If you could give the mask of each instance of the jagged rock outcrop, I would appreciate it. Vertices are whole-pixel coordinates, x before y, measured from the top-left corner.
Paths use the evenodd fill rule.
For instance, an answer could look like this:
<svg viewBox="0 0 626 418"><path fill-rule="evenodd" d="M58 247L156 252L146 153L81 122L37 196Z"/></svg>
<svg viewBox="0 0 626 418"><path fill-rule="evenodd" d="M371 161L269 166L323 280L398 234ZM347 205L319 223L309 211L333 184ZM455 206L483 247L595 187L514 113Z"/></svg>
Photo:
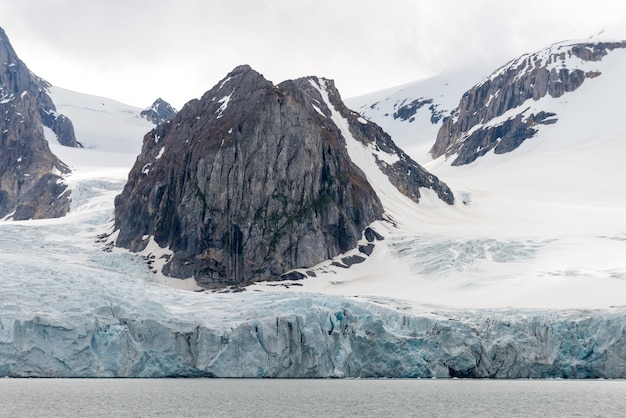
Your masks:
<svg viewBox="0 0 626 418"><path fill-rule="evenodd" d="M18 220L33 218L62 217L69 209L69 191L59 174L69 173L70 169L52 154L44 137L42 126L35 98L29 93L6 102L0 100L0 112L4 116L0 121L0 217L4 217L14 211L13 219Z"/></svg>
<svg viewBox="0 0 626 418"><path fill-rule="evenodd" d="M69 209L69 191L59 174L69 173L69 168L51 153L43 133L41 92L36 85L37 80L15 56L3 31L0 28L0 113L2 117L0 121L0 218L13 213L12 218L17 220L63 216ZM68 126L66 122L60 121L60 125ZM33 93L32 89L36 89L37 93Z"/></svg>
<svg viewBox="0 0 626 418"><path fill-rule="evenodd" d="M135 251L142 251L151 238L174 253L162 272L173 277L194 277L201 285L209 287L276 278L294 268L311 266L356 247L365 228L373 221L383 218L383 207L363 172L350 159L341 129L333 122L331 106L349 121L351 134L365 139L365 135L375 133L367 142L373 147L396 147L374 124L357 121L359 115L346 109L331 81L313 77L287 81L276 86L247 66L239 66L199 100L192 100L170 121L159 125L145 137L143 147L122 194L116 198L115 226L118 231L116 245ZM396 157L411 180L397 178L397 184L407 183L405 187L416 201L419 197L419 187L407 184L423 177L427 185L440 188L442 195L452 196L446 186L401 154Z"/></svg>
<svg viewBox="0 0 626 418"><path fill-rule="evenodd" d="M418 164L393 142L390 136L377 125L362 118L360 114L351 110L342 102L341 97L332 83L328 84L329 80L322 80L329 92L328 99L330 103L348 123L352 137L363 144L371 147L379 169L388 177L390 182L405 195L418 203L421 196L419 189L424 188L433 190L441 200L450 205L454 203L454 195L448 186ZM307 91L313 85L308 78L291 81L287 81L281 84L292 83L297 83L299 88L303 91ZM319 91L310 91L309 95L311 102L318 102L323 99L319 96ZM326 117L331 117L330 113L326 113Z"/></svg>
<svg viewBox="0 0 626 418"><path fill-rule="evenodd" d="M430 121L433 125L439 122L445 112L440 109L440 104L435 104L433 98L427 98L422 97L412 100L408 104L406 99L394 106L395 110L392 116L394 119L398 119L405 121L413 122L417 113L422 107L427 106L431 114Z"/></svg>
<svg viewBox="0 0 626 418"><path fill-rule="evenodd" d="M556 98L579 88L586 79L600 76L600 72L589 66L599 61L611 51L617 48L626 48L626 42L612 42L568 43L558 44L536 53L524 55L510 62L464 94L459 105L444 121L430 154L435 158L445 155L449 157L455 156L453 165L469 164L493 149L496 155L514 150L524 141L536 134L538 125L556 123L559 116L552 112L533 109L530 103L536 102L547 95ZM520 110L501 121L504 114L519 106Z"/></svg>
<svg viewBox="0 0 626 418"><path fill-rule="evenodd" d="M70 191L60 177L51 173L46 173L37 180L27 194L20 199L13 215L13 219L18 220L37 219L54 218L64 216L70 209Z"/></svg>
<svg viewBox="0 0 626 418"><path fill-rule="evenodd" d="M33 74L19 58L13 49L4 30L0 27L0 102L8 102L27 93L33 96L37 105L41 123L52 130L56 135L59 142L63 145L71 147L81 147L75 136L73 125L70 119L63 115L57 113L56 108L48 93L49 83Z"/></svg>
<svg viewBox="0 0 626 418"><path fill-rule="evenodd" d="M141 117L157 125L171 119L176 115L177 111L167 102L160 98L158 98L150 107L145 109L140 113Z"/></svg>
<svg viewBox="0 0 626 418"><path fill-rule="evenodd" d="M382 206L360 170L351 163L341 145L337 129L316 112L299 90L278 88L247 66L237 68L199 100L190 101L170 123L161 124L146 136L141 154L132 170L123 193L116 200L116 226L120 231L116 244L137 251L144 248L147 236L154 236L155 241L175 252L164 272L175 277L195 276L203 285L232 284L279 276L292 268L311 265L354 247L365 227L374 220L382 218Z"/></svg>

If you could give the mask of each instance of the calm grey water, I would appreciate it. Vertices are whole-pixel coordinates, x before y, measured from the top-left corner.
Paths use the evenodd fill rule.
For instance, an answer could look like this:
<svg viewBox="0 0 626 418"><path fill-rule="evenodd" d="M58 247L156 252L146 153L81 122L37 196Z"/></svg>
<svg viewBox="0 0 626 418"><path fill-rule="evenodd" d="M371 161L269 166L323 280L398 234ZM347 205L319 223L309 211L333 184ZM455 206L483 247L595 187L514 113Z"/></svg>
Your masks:
<svg viewBox="0 0 626 418"><path fill-rule="evenodd" d="M474 417L478 416L491 417L524 416L529 417L614 417L626 415L626 381L573 381L565 380L535 381L523 380L507 381L485 380L275 380L221 379L0 379L0 417L101 417L105 416L124 417L316 417Z"/></svg>

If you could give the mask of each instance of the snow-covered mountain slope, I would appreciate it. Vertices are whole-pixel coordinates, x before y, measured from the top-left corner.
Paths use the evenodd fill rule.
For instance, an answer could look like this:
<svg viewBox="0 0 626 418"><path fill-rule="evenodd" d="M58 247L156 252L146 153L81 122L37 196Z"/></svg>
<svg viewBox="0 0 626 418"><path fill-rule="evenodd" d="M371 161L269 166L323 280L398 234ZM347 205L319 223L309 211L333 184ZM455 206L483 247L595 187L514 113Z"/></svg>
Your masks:
<svg viewBox="0 0 626 418"><path fill-rule="evenodd" d="M485 156L476 164L453 168L443 159L427 163L434 172L452 184L458 201L453 207L441 203L434 193L424 193L418 205L398 199L386 200L401 228L382 222L376 227L388 237L379 243L366 262L346 269L340 266L347 254L309 269L317 276L301 281L254 285L250 290L300 290L350 296L376 295L453 307L480 308L522 307L527 308L593 308L625 305L626 264L622 256L626 248L626 227L622 226L624 210L623 171L619 166L620 135L595 138L597 146L587 145L583 137L576 146L550 145L540 136L536 138L545 150L538 150L531 140L510 154ZM102 195L95 200L75 198L73 211L63 222L74 223L73 217L89 219L92 209L113 210L113 197L120 192L141 144L144 126L151 126L134 114L140 110L113 103L108 108L105 99L82 96L74 104L67 100L55 99L74 120L79 139L87 147L61 156L77 170L70 178L74 193L98 191ZM602 97L613 97L619 85L607 71L580 88L579 112L587 112L586 102L599 114L603 114ZM154 245L144 251L156 266L162 261L163 250ZM111 230L93 227L112 213L87 222L95 235ZM561 112L562 123L544 127L550 129L569 126L565 113ZM556 141L572 141L572 136L555 132ZM193 282L173 279L172 284L193 288ZM601 80L607 80L600 96L593 94ZM572 123L583 123L574 113ZM99 107L107 108L107 112L95 112Z"/></svg>
<svg viewBox="0 0 626 418"><path fill-rule="evenodd" d="M384 129L393 138L394 142L419 162L428 161L429 152L444 117L448 116L458 104L460 96L489 73L490 68L472 67L450 70L419 81L352 98L346 99L346 104L367 119L373 121Z"/></svg>
<svg viewBox="0 0 626 418"><path fill-rule="evenodd" d="M390 244L389 251L397 260L409 262L404 270L386 265L376 272L370 265L370 280L346 276L317 288L344 288L347 295L362 284L370 283L372 292L384 292L395 279L400 287L417 299L464 306L578 306L623 305L626 297L626 262L623 255L626 250L626 170L621 157L626 150L626 130L621 122L621 102L626 90L622 76L626 70L626 49L610 47L597 60L582 60L570 51L572 45L580 45L582 41L558 44L540 53L545 56L553 55L553 65L570 66L570 72L580 67L590 75L575 89L553 97L549 94L525 101L488 122L495 124L521 113L528 115L542 111L556 114L557 123L534 126L539 132L508 153L496 154L491 150L470 164L453 166L456 155L433 160L423 151L435 143L437 133L429 121L409 124L374 111L371 106L384 100L384 94L377 97L371 105L361 103L360 108L372 121L387 125L388 132L397 132L401 139L391 137L404 145L413 158L450 185L459 203L452 209L429 212L429 222L409 234L407 228ZM620 41L594 38L586 49L590 52ZM373 278L393 270L390 281L380 284ZM425 95L416 92L407 102ZM469 93L459 95L458 101L466 99ZM552 54L561 47L563 54ZM467 132L477 128L467 125Z"/></svg>
<svg viewBox="0 0 626 418"><path fill-rule="evenodd" d="M142 109L54 88L51 92L59 110L71 118L84 149L63 149L50 140L51 149L74 170L67 180L73 190L70 214L55 220L0 222L0 278L3 290L0 294L0 376L364 376L625 377L626 235L626 172L619 160L625 148L618 104L626 89L620 78L626 67L622 54L610 53L597 64L603 75L587 80L577 90L545 104L558 110L559 123L542 126L538 134L510 153L495 155L492 151L469 165L451 166L452 159L428 160L424 150L433 145L440 121L433 126L428 108L422 106L413 122L373 113L366 116L402 137L398 142L454 189L457 199L454 207L442 203L434 193L424 192L418 205L389 193L364 161L361 167L377 188L386 210L393 213L395 223L379 222L375 228L385 234L366 261L346 269L338 258L315 266L306 280L257 284L238 294L184 292L154 283L165 279L148 268L163 262L159 247L150 247L137 256L123 249L106 247L99 235L111 232L114 196L121 192L150 124L137 116ZM418 93L392 100L427 98L433 95ZM458 81L458 90L468 89L477 81ZM174 279L172 283L194 289L193 282ZM394 112L403 105L392 104L384 113ZM348 129L341 133L351 141Z"/></svg>
<svg viewBox="0 0 626 418"><path fill-rule="evenodd" d="M503 154L487 153L473 163L459 167L453 167L454 156L441 158L426 164L436 173L467 192L471 203L468 207L470 212L479 207L486 217L496 223L501 219L515 224L528 233L590 233L594 231L599 235L622 234L626 226L623 222L623 211L626 206L626 173L620 157L626 149L626 130L621 122L620 104L626 88L621 76L626 69L626 49L611 50L600 61L586 62L587 72L593 71L600 74L587 79L576 89L556 97L547 95L537 100L530 99L491 120L491 124L514 117L520 112L527 114L543 112L554 113L555 123L537 126L538 132L515 149Z"/></svg>
<svg viewBox="0 0 626 418"><path fill-rule="evenodd" d="M94 252L97 258L84 260L85 247L58 238L63 232L55 225L34 229L12 224L4 227L0 242L3 248L11 241L23 250L32 252L42 232L55 239L41 240L43 257L30 264L17 263L15 258L0 252L0 260L12 268L3 278L2 311L0 318L0 376L33 377L392 377L605 378L624 378L626 374L625 309L549 312L517 310L450 311L381 299L368 301L309 293L248 292L235 294L201 294L174 290L146 282L137 260L110 253ZM20 233L33 240L14 240ZM45 256L52 251L57 251L54 257Z"/></svg>
<svg viewBox="0 0 626 418"><path fill-rule="evenodd" d="M52 131L43 129L52 152L69 165L73 172L65 177L72 191L72 209L67 219L61 221L71 224L75 221L74 214L81 220L85 211L89 217L93 209L112 210L113 199L121 190L127 178L129 170L140 152L144 135L155 126L139 116L142 109L106 98L76 92L53 86L49 90L60 112L67 115L74 121L76 137L84 148L64 147L58 144ZM102 195L89 201L86 207L86 195L92 190L99 190ZM97 219L104 222L111 214Z"/></svg>
<svg viewBox="0 0 626 418"><path fill-rule="evenodd" d="M586 83L603 75L602 64L607 55L623 55L626 48L626 41L606 42L575 41L559 43L533 54L526 54L506 64L466 92L451 116L445 119L430 153L435 158L443 155L453 159L452 165L461 165L470 163L490 152L501 154L513 151L525 141L535 136L543 126L558 123L559 111L549 99L560 99L566 101L568 97Z"/></svg>
<svg viewBox="0 0 626 418"><path fill-rule="evenodd" d="M52 151L70 166L72 171L65 178L72 190L72 200L70 213L65 218L59 219L58 223L72 232L69 236L84 228L90 228L92 235L102 228L107 228L106 223L112 220L113 199L121 190L126 180L129 170L141 149L143 137L154 125L139 116L142 109L107 98L80 93L53 86L49 90L60 112L76 120L74 124L76 136L84 148L75 148L63 147L57 143L53 131L44 130ZM47 223L25 222L22 227L37 230ZM93 241L93 236L89 236L87 242ZM82 225L83 220L87 222L87 226Z"/></svg>
<svg viewBox="0 0 626 418"><path fill-rule="evenodd" d="M143 136L155 126L140 116L142 109L115 101L111 99L79 93L53 86L49 91L59 111L74 121L76 136L86 150L65 150L56 146L49 140L50 144L56 155L79 172L97 167L117 166L127 170L131 167L141 150Z"/></svg>
<svg viewBox="0 0 626 418"><path fill-rule="evenodd" d="M345 297L296 291L288 294L275 288L231 294L186 292L156 284L144 258L122 250L103 251L103 243L97 240L112 216L112 198L122 187L120 180L93 175L77 181L73 196L79 196L67 217L49 220L0 223L0 257L2 288L0 295L0 376L27 377L171 377L175 376L258 377L518 377L625 378L626 372L625 308L556 311L520 309L486 310L458 310L381 297ZM379 284L390 275L379 275Z"/></svg>

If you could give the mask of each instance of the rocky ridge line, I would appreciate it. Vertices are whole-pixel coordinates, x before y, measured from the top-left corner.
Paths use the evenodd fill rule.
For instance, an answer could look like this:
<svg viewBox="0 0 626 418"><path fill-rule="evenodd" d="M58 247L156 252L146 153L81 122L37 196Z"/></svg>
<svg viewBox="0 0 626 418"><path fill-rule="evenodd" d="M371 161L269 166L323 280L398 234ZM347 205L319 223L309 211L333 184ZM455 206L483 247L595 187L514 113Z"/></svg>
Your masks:
<svg viewBox="0 0 626 418"><path fill-rule="evenodd" d="M48 84L31 73L15 54L4 32L0 27L0 112L2 116L0 123L0 218L9 217L15 220L36 219L63 216L69 209L69 191L61 176L70 172L69 168L52 153L44 136L43 126L47 123L55 130L60 140L74 141L72 124L67 118L56 115L53 103L45 91Z"/></svg>
<svg viewBox="0 0 626 418"><path fill-rule="evenodd" d="M585 80L600 76L600 71L590 69L589 63L597 62L613 50L626 47L626 41L614 42L562 43L533 54L524 55L510 62L464 94L458 106L449 117L445 118L431 151L433 159L445 155L449 157L455 156L452 165L469 164L493 149L496 154L509 152L517 148L522 142L536 134L538 125L557 123L556 113L540 111L530 111L530 105L501 121L497 119L512 109L523 106L529 100L538 101L547 95L556 98L579 88Z"/></svg>
<svg viewBox="0 0 626 418"><path fill-rule="evenodd" d="M71 147L79 147L83 146L76 140L73 124L70 119L63 115L58 113L54 104L48 93L50 86L48 82L32 73L16 54L4 30L0 27L0 101L8 103L27 93L32 95L35 99L42 124L54 132L60 144Z"/></svg>
<svg viewBox="0 0 626 418"><path fill-rule="evenodd" d="M140 252L152 241L171 252L163 271L166 275L182 278L193 276L203 287L217 287L278 278L296 268L306 268L357 247L368 225L383 218L383 207L364 174L350 159L340 130L332 120L330 111L319 90L320 80L314 77L286 81L276 86L246 65L236 68L199 100L192 100L171 120L158 126L145 137L142 152L132 170L123 193L116 200L116 245ZM393 144L376 125L357 121L359 115L346 109L332 82L323 80L331 101L350 123L351 133L365 144L372 144L381 152L396 151ZM403 154L395 156L404 175L395 175L397 184L407 190L409 197L419 201L419 187L433 187L450 201L453 197L449 189Z"/></svg>
<svg viewBox="0 0 626 418"><path fill-rule="evenodd" d="M151 106L141 111L140 116L148 121L158 125L166 121L172 119L176 115L177 111L167 102L161 98L157 98Z"/></svg>

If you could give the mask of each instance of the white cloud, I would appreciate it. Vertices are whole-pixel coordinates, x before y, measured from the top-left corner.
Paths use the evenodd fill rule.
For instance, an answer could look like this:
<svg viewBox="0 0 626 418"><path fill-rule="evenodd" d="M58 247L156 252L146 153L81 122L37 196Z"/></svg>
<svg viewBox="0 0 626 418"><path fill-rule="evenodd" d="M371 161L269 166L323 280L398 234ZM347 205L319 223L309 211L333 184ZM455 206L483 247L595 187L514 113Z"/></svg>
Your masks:
<svg viewBox="0 0 626 418"><path fill-rule="evenodd" d="M311 74L334 78L344 98L414 80L452 66L481 63L491 69L524 52L530 52L566 38L585 36L612 22L626 20L626 5L614 0L579 1L531 0L520 2L489 0L399 0L340 0L151 0L0 0L0 24L6 31L19 55L35 73L62 87L113 98L140 106L146 106L159 95L179 107L189 99L200 96L236 65L248 63L274 82Z"/></svg>

